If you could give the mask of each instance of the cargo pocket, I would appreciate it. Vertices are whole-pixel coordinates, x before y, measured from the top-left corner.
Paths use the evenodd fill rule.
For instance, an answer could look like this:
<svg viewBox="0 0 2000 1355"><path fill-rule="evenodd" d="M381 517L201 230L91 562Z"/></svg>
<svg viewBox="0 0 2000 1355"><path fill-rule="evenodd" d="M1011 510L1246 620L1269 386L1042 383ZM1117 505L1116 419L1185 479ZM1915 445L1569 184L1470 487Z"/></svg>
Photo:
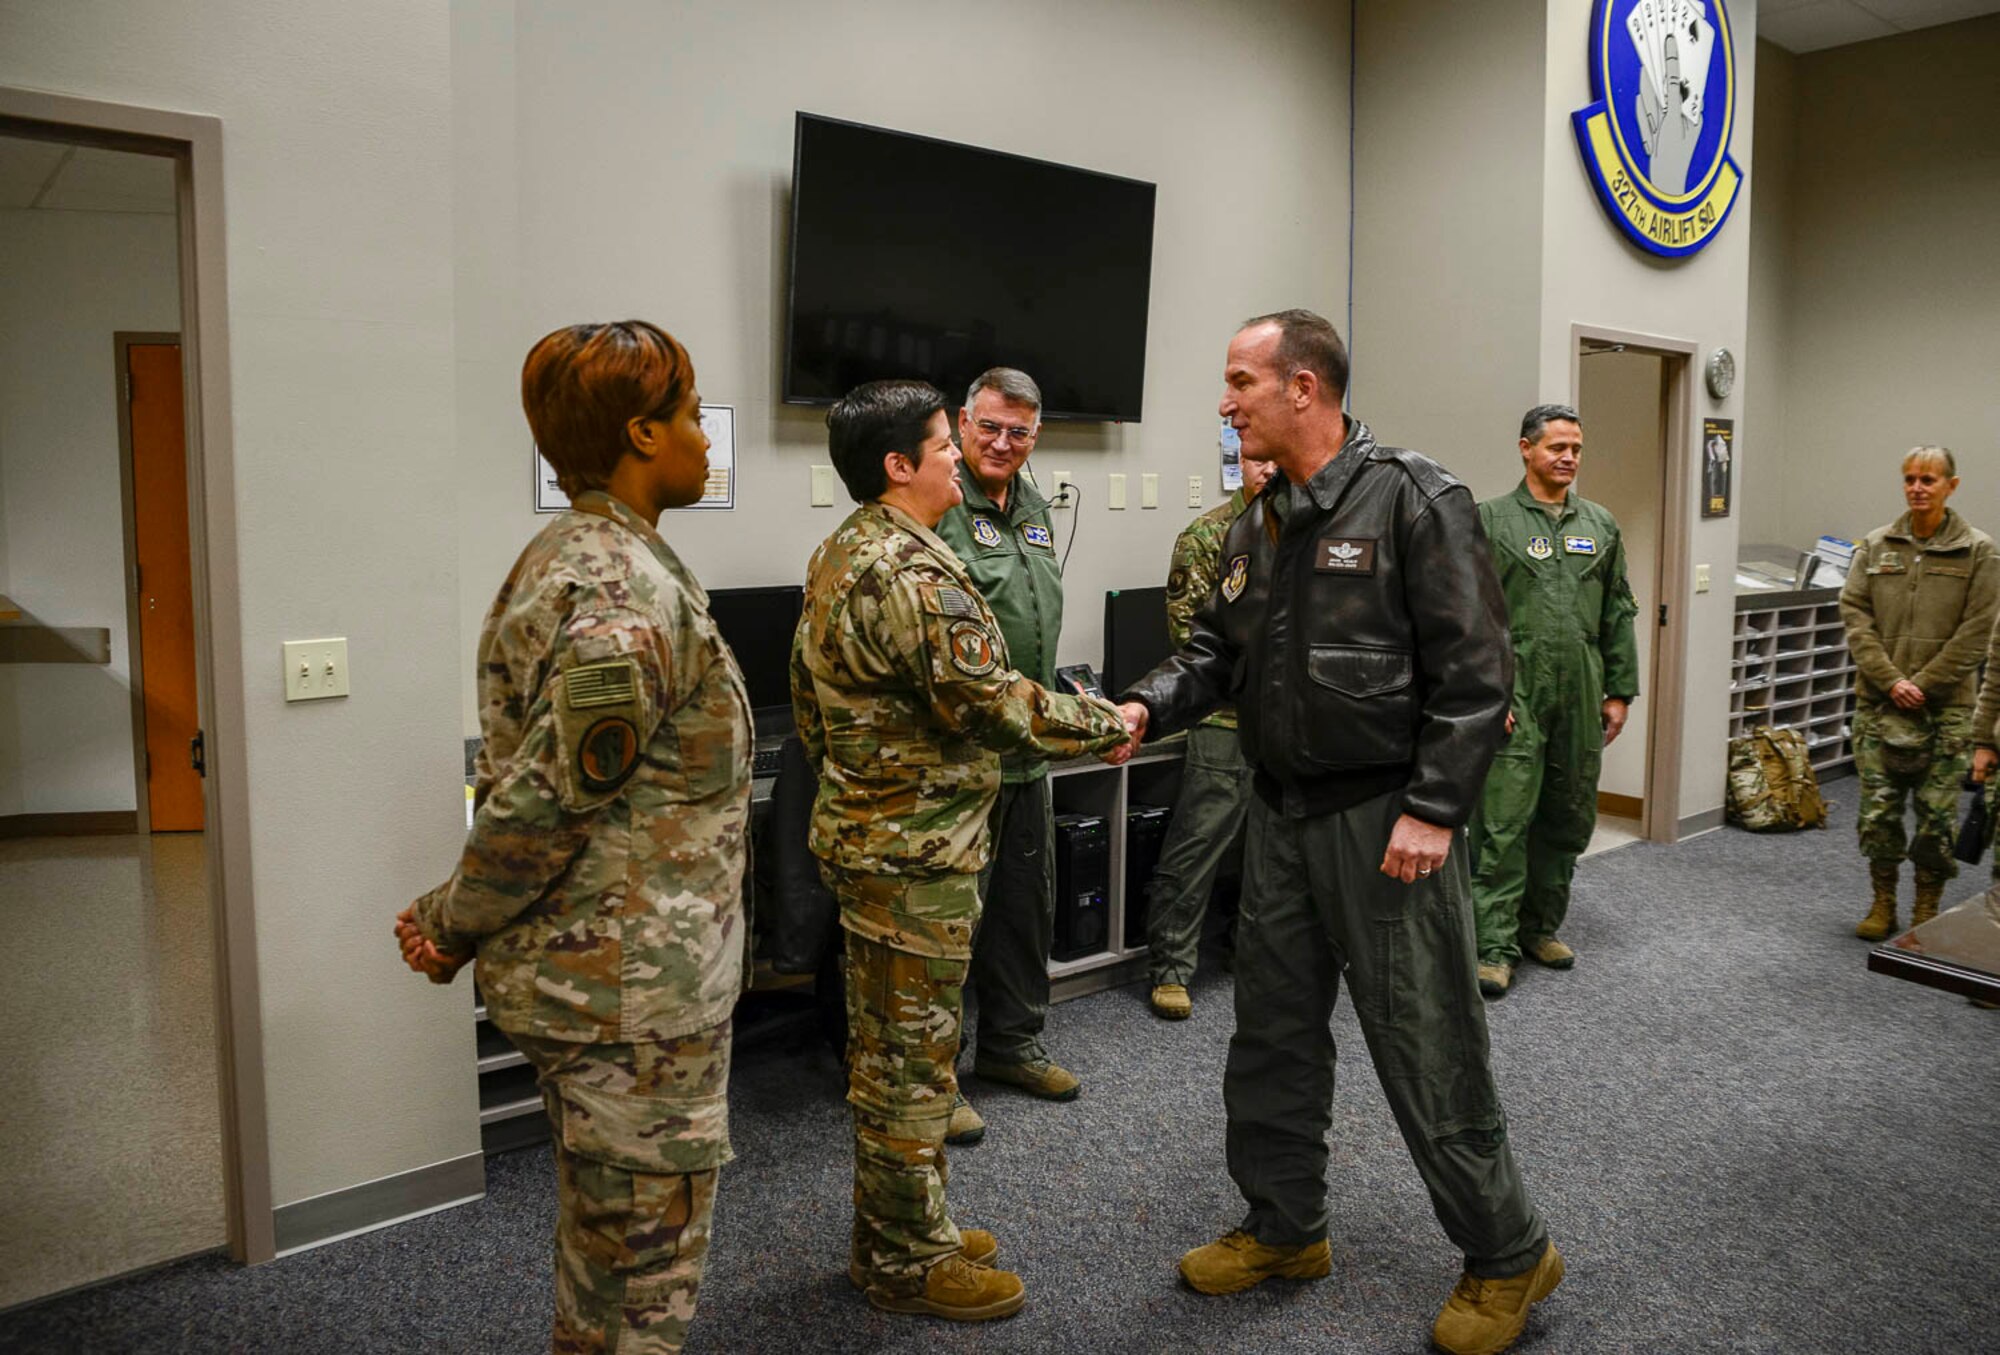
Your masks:
<svg viewBox="0 0 2000 1355"><path fill-rule="evenodd" d="M1488 1044L1480 1000L1467 972L1467 957L1473 944L1459 874L1447 867L1431 896L1417 899L1401 915L1371 919L1374 1000L1371 1045L1386 1092L1426 1137L1437 1138L1466 1131L1491 1129L1502 1122L1488 1062Z"/></svg>
<svg viewBox="0 0 2000 1355"><path fill-rule="evenodd" d="M577 1156L633 1172L678 1174L705 1171L721 1166L730 1159L727 1093L668 1097L606 1092L589 1086L559 1082L554 1089L561 1108L560 1133L564 1147Z"/></svg>

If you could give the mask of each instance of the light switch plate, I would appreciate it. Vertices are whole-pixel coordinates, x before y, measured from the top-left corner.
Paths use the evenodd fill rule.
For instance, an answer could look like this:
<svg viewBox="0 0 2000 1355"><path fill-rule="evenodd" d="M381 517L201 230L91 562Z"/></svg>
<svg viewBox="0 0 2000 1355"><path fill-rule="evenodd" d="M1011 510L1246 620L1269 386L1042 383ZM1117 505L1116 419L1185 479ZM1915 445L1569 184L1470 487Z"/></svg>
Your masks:
<svg viewBox="0 0 2000 1355"><path fill-rule="evenodd" d="M311 640L283 642L285 695L288 702L349 696L349 680L347 642L344 636Z"/></svg>
<svg viewBox="0 0 2000 1355"><path fill-rule="evenodd" d="M1110 473L1108 477L1107 508L1121 511L1127 507L1127 476L1123 473Z"/></svg>
<svg viewBox="0 0 2000 1355"><path fill-rule="evenodd" d="M1140 505L1142 509L1154 509L1158 508L1159 474L1150 472L1141 474L1141 501Z"/></svg>
<svg viewBox="0 0 2000 1355"><path fill-rule="evenodd" d="M1697 564L1695 568L1695 591L1699 594L1709 592L1711 584L1711 570L1709 564Z"/></svg>
<svg viewBox="0 0 2000 1355"><path fill-rule="evenodd" d="M1204 501L1203 482L1203 477L1199 475L1189 475L1188 480L1188 495L1187 506L1197 508L1203 506Z"/></svg>
<svg viewBox="0 0 2000 1355"><path fill-rule="evenodd" d="M832 465L812 465L811 470L811 507L828 507L833 505L833 491L834 471Z"/></svg>

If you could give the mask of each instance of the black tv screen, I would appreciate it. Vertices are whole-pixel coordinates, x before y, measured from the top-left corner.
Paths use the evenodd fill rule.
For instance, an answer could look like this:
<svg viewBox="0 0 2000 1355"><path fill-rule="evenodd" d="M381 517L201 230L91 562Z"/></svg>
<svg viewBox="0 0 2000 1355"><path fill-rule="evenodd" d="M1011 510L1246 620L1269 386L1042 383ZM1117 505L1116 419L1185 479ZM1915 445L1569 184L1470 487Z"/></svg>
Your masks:
<svg viewBox="0 0 2000 1355"><path fill-rule="evenodd" d="M1166 588L1156 587L1107 590L1105 601L1104 622L1105 664L1103 673L1106 693L1115 699L1174 652L1167 625Z"/></svg>
<svg viewBox="0 0 2000 1355"><path fill-rule="evenodd" d="M977 374L996 364L1021 368L1042 386L1045 418L1136 420L1141 417L1155 192L1153 184L799 112L796 127L784 394L787 404L828 404L865 380L912 376L937 384L955 404Z"/></svg>

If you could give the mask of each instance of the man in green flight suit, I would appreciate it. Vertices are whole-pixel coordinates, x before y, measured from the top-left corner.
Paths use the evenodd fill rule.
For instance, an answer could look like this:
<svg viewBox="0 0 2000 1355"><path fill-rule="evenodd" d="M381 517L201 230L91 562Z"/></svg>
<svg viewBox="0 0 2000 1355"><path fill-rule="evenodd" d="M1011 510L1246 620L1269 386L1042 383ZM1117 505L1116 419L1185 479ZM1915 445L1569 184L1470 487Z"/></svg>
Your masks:
<svg viewBox="0 0 2000 1355"><path fill-rule="evenodd" d="M1062 580L1047 500L1023 469L1038 436L1042 398L1038 385L1025 372L996 366L973 380L958 418L962 503L947 511L937 532L958 556L999 623L1013 666L1035 684L1052 688L1063 610ZM1003 756L1001 790L991 816L992 854L978 882L984 913L973 946L969 985L979 1009L973 1072L984 1080L1008 1082L1047 1099L1067 1101L1079 1094L1079 1079L1049 1058L1041 1040L1049 1005L1048 963L1053 937L1055 900L1053 807L1047 763L1038 751L1024 750ZM966 1145L984 1137L984 1122L961 1094L955 1102L947 1142Z"/></svg>
<svg viewBox="0 0 2000 1355"><path fill-rule="evenodd" d="M1147 929L1152 1007L1163 1018L1180 1021L1192 1013L1189 985L1194 973L1207 902L1221 864L1241 840L1251 791L1251 771L1239 748L1235 706L1223 704L1189 731L1182 778L1171 822L1150 886ZM1274 473L1271 461L1242 460L1242 485L1223 503L1194 519L1177 537L1170 560L1166 601L1169 641L1176 650L1187 643L1195 613L1210 602L1220 577L1223 543L1231 526Z"/></svg>
<svg viewBox="0 0 2000 1355"><path fill-rule="evenodd" d="M1099 753L1115 764L1133 747L1119 713L1104 701L1047 691L1013 668L1004 635L964 567L935 531L961 494L943 395L920 381L877 381L851 390L828 414L830 456L858 507L814 553L791 663L792 704L800 738L820 778L808 841L838 902L846 936L849 1094L855 1139L854 1225L848 1275L876 1308L973 1322L1017 1312L1025 1294L1018 1276L990 1268L999 1245L989 1232L958 1229L946 1208L943 1144L953 1101L963 986L982 905L976 882L988 859L988 816L1001 787L1000 754L1033 750L1048 758Z"/></svg>
<svg viewBox="0 0 2000 1355"><path fill-rule="evenodd" d="M1519 445L1526 475L1514 492L1478 505L1506 598L1517 667L1507 737L1495 759L1469 828L1481 990L1489 999L1505 995L1522 954L1556 970L1573 967L1576 954L1556 936L1567 911L1576 861L1593 834L1601 753L1620 733L1638 689L1633 599L1618 525L1608 510L1572 492L1584 448L1579 413L1566 405L1540 405L1523 415Z"/></svg>

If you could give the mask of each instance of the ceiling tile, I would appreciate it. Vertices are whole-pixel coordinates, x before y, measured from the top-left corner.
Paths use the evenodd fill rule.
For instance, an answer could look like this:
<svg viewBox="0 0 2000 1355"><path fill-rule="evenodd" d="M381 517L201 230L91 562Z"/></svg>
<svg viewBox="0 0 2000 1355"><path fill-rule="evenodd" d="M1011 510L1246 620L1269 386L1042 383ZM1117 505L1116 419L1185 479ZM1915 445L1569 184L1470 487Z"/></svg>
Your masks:
<svg viewBox="0 0 2000 1355"><path fill-rule="evenodd" d="M1811 4L1775 13L1759 12L1757 35L1797 54L1893 35L1898 29L1847 0L1818 0Z"/></svg>
<svg viewBox="0 0 2000 1355"><path fill-rule="evenodd" d="M174 163L165 157L87 147L78 149L40 205L51 210L170 213L175 209Z"/></svg>
<svg viewBox="0 0 2000 1355"><path fill-rule="evenodd" d="M1857 5L1901 30L1908 31L2000 12L2000 0L1853 0Z"/></svg>
<svg viewBox="0 0 2000 1355"><path fill-rule="evenodd" d="M30 206L70 147L61 143L0 136L0 208L25 208Z"/></svg>

